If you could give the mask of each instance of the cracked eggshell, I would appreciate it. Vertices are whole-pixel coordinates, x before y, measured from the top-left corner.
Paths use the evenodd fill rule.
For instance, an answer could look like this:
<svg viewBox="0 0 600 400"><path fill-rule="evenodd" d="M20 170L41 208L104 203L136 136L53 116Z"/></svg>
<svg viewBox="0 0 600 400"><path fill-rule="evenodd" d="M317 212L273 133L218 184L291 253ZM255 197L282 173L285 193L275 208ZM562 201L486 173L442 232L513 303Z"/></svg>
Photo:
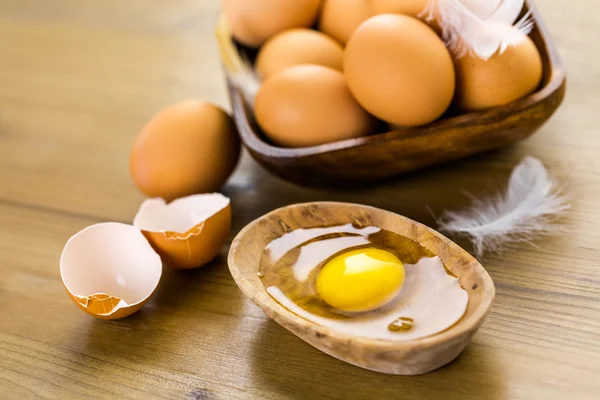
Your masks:
<svg viewBox="0 0 600 400"><path fill-rule="evenodd" d="M63 283L70 297L78 307L90 315L102 319L119 319L133 314L145 305L156 290L162 274L162 263L160 258L150 245L140 230L134 226L118 223L102 223L87 227L69 239L63 250L60 262L60 270Z"/></svg>
<svg viewBox="0 0 600 400"><path fill-rule="evenodd" d="M159 198L146 200L141 206L134 220L134 225L141 230L150 243L166 264L179 269L188 269L200 267L208 263L218 255L228 239L231 226L231 213L230 200L225 196L216 193L190 196L179 199L169 203Z"/></svg>

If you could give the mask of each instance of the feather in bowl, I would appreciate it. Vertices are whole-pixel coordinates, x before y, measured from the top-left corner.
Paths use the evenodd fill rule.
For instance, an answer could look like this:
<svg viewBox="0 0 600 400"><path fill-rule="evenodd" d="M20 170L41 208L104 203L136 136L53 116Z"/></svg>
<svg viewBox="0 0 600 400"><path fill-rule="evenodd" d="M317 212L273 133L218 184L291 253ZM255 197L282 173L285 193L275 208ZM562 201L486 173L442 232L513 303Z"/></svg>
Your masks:
<svg viewBox="0 0 600 400"><path fill-rule="evenodd" d="M268 140L257 124L254 116L251 103L243 95L258 90L259 84L252 76L251 66L241 60L249 60L253 58L255 51L233 42L223 22L219 25L218 34L222 60L229 71L234 70L240 72L228 78L228 86L234 115L243 143L255 160L272 173L297 184L309 186L339 186L369 183L505 146L532 135L551 117L563 100L566 87L566 77L560 58L540 15L531 0L526 0L522 16L528 13L535 22L530 35L541 56L543 69L542 83L533 93L503 106L460 114L450 111L441 120L419 127L394 129L369 136L340 141L323 145L299 148L288 148L278 147Z"/></svg>

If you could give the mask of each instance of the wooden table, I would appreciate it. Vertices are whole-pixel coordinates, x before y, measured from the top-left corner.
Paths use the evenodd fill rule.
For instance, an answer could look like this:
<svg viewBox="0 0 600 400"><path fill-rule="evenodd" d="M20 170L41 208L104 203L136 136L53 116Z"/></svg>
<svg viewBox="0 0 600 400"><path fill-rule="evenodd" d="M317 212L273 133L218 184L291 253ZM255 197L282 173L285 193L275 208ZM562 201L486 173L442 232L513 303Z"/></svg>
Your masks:
<svg viewBox="0 0 600 400"><path fill-rule="evenodd" d="M327 399L347 398L368 399L588 399L600 397L600 93L597 16L600 8L594 0L545 0L538 3L563 55L570 79L566 104L538 135L516 146L433 169L375 187L333 192L302 189L275 179L246 157L223 191L233 199L234 235L249 221L281 205L312 200L341 200L379 206L435 226L426 205L435 213L467 205L462 190L481 195L501 188L512 167L527 153L542 159L571 192L574 209L566 219L568 232L562 237L537 241L539 248L524 245L483 262L497 285L497 300L485 324L460 358L441 370L419 377L386 376L347 365L312 348L267 318L241 294L229 274L224 255L205 269L189 272L166 270L158 293L142 311L132 317L114 322L97 321L77 309L67 297L59 276L58 260L65 241L83 227L101 221L130 222L143 198L131 184L127 169L130 146L145 120L165 105L189 97L201 97L228 105L213 35L218 0L0 0L0 399L54 398Z"/></svg>

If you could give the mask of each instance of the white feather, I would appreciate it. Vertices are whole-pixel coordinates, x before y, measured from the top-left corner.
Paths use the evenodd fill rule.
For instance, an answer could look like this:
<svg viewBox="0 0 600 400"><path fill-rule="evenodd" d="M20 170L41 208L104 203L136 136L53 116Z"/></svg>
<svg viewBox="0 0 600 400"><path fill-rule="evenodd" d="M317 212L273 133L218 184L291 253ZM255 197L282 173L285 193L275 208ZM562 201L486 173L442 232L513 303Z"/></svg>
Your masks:
<svg viewBox="0 0 600 400"><path fill-rule="evenodd" d="M533 27L529 12L519 21L514 24L523 8L524 0L430 0L422 14L426 16L428 20L436 20L442 29L443 37L454 56L459 58L467 54L472 54L482 59L487 60L497 52L502 53L510 46L515 46L523 41Z"/></svg>
<svg viewBox="0 0 600 400"><path fill-rule="evenodd" d="M254 108L254 101L262 82L254 70L250 62L242 57L236 48L234 44L225 19L221 18L218 24L216 34L222 61L226 69L227 75L230 81L242 94L247 102Z"/></svg>
<svg viewBox="0 0 600 400"><path fill-rule="evenodd" d="M526 157L514 170L511 175L506 192L487 199L472 199L473 203L470 209L457 212L445 212L438 222L440 231L467 237L473 242L475 252L480 258L486 251L499 252L508 245L520 242L531 242L536 236L551 234L560 231L560 226L554 223L557 216L570 208L567 198L563 194L556 181L551 178L548 172L540 161L532 157Z"/></svg>
<svg viewBox="0 0 600 400"><path fill-rule="evenodd" d="M479 17L484 18L490 16L494 11L499 9L503 0L461 0L462 4L472 12Z"/></svg>
<svg viewBox="0 0 600 400"><path fill-rule="evenodd" d="M487 15L479 15L480 18L483 18L487 21L491 21L504 23L512 25L516 21L524 6L524 0L504 0L499 2L499 3L495 9L491 14ZM489 0L479 0L485 2L489 2Z"/></svg>

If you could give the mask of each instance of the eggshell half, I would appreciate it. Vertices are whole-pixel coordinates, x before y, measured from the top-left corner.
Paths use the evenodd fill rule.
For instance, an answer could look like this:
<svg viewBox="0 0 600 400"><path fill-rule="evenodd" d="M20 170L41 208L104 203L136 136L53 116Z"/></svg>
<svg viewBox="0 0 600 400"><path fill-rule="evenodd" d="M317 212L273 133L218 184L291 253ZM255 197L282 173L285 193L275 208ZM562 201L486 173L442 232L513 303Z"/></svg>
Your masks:
<svg viewBox="0 0 600 400"><path fill-rule="evenodd" d="M231 226L231 216L230 199L220 194L204 194L185 197L169 203L160 198L147 200L141 206L134 220L134 225L139 228L166 264L179 269L189 269L204 266L218 255L228 239Z"/></svg>
<svg viewBox="0 0 600 400"><path fill-rule="evenodd" d="M136 138L130 157L130 173L133 181L140 191L150 198L159 197L171 201L178 198L200 193L211 193L218 190L230 176L238 163L241 147L234 121L224 110L210 103L200 100L187 100L167 107L152 118Z"/></svg>
<svg viewBox="0 0 600 400"><path fill-rule="evenodd" d="M87 227L69 239L63 250L60 262L60 270L63 283L70 297L78 307L90 315L102 319L119 319L133 314L146 304L156 290L162 274L162 263L160 258L150 245L140 230L134 226L118 223L103 223Z"/></svg>

